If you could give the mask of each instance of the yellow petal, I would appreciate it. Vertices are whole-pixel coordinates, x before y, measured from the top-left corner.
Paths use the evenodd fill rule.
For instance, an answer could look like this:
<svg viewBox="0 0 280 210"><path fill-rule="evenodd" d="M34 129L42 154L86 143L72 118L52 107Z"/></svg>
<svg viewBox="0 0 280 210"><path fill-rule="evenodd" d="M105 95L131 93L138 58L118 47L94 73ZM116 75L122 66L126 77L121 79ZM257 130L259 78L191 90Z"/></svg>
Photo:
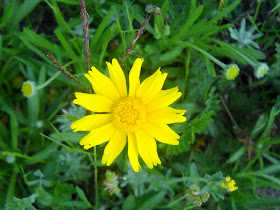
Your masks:
<svg viewBox="0 0 280 210"><path fill-rule="evenodd" d="M111 100L104 96L96 94L91 94L76 92L75 95L77 99L76 99L72 102L75 104L80 105L89 110L95 112L111 112L112 107L113 103Z"/></svg>
<svg viewBox="0 0 280 210"><path fill-rule="evenodd" d="M137 141L137 145L139 150L139 153L143 160L149 168L153 168L153 165L161 164L161 162L158 156L157 150L157 146L155 141L153 137L142 129L141 129L136 132L135 133Z"/></svg>
<svg viewBox="0 0 280 210"><path fill-rule="evenodd" d="M128 137L128 157L131 165L134 171L137 172L139 171L139 168L141 168L138 160L138 152L137 143L135 135L135 133L127 133Z"/></svg>
<svg viewBox="0 0 280 210"><path fill-rule="evenodd" d="M139 87L137 91L136 96L138 98L145 104L149 103L156 95L158 95L162 88L165 80L167 76L167 73L162 74L160 70L159 71L160 67L154 74L144 80Z"/></svg>
<svg viewBox="0 0 280 210"><path fill-rule="evenodd" d="M136 92L140 85L140 78L139 80L140 75L141 67L144 60L143 58L137 58L134 63L131 70L130 69L129 78L129 96L134 97L136 94Z"/></svg>
<svg viewBox="0 0 280 210"><path fill-rule="evenodd" d="M120 98L120 95L116 87L108 77L101 73L94 67L92 65L91 70L92 71L88 71L88 74L83 75L89 80L92 85L92 87L96 94L102 95L112 100L113 101L115 101Z"/></svg>
<svg viewBox="0 0 280 210"><path fill-rule="evenodd" d="M143 125L143 129L157 140L163 143L174 145L178 145L179 143L178 139L181 137L171 129L168 125L160 123L150 122L149 121L144 124Z"/></svg>
<svg viewBox="0 0 280 210"><path fill-rule="evenodd" d="M125 132L118 129L116 131L107 145L106 145L102 159L102 164L106 164L107 161L107 166L111 165L111 164L122 151L124 148L126 144L126 134Z"/></svg>
<svg viewBox="0 0 280 210"><path fill-rule="evenodd" d="M126 97L127 95L127 90L126 81L124 73L119 64L117 60L115 58L112 60L112 64L108 62L106 62L109 71L110 77L110 78L113 83L117 89L121 97Z"/></svg>
<svg viewBox="0 0 280 210"><path fill-rule="evenodd" d="M80 145L84 145L84 148L87 149L103 143L109 141L113 135L115 133L116 129L113 125L113 123L109 123L92 131L87 135L80 141Z"/></svg>
<svg viewBox="0 0 280 210"><path fill-rule="evenodd" d="M178 87L176 87L166 90L161 90L153 99L150 103L146 105L147 111L151 111L167 107L174 102L182 95L181 92L178 92Z"/></svg>
<svg viewBox="0 0 280 210"><path fill-rule="evenodd" d="M107 124L111 122L112 118L111 114L95 114L93 115L88 115L78 120L71 124L71 129L75 130L74 131L74 132L81 131L91 131L102 126Z"/></svg>
<svg viewBox="0 0 280 210"><path fill-rule="evenodd" d="M160 109L150 112L147 113L147 119L154 122L168 124L184 122L186 121L186 117L182 116L186 111L187 110L182 110L174 109L170 107L168 107Z"/></svg>

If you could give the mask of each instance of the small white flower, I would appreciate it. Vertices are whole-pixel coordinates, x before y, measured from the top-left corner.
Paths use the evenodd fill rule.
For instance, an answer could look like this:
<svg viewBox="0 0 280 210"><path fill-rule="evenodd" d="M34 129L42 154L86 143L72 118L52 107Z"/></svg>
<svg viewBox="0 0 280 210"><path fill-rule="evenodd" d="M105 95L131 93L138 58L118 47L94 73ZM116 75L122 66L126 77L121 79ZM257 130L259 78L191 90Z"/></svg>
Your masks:
<svg viewBox="0 0 280 210"><path fill-rule="evenodd" d="M265 63L259 63L254 69L254 73L256 78L260 79L260 78L264 77L264 75L268 72L269 68L267 64Z"/></svg>
<svg viewBox="0 0 280 210"><path fill-rule="evenodd" d="M22 90L24 96L29 98L30 97L34 95L35 95L35 94L37 91L36 83L32 81L28 80L29 81L24 82L21 90Z"/></svg>

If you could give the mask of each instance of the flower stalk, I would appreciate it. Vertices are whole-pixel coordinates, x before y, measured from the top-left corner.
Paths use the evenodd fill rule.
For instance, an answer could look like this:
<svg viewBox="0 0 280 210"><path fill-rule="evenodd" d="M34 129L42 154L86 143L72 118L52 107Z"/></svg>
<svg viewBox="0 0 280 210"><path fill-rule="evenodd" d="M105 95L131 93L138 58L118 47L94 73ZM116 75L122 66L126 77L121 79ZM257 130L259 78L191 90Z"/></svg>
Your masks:
<svg viewBox="0 0 280 210"><path fill-rule="evenodd" d="M86 64L87 70L91 69L90 68L90 56L89 43L88 26L88 14L86 10L86 5L84 0L80 0L81 14L81 16L80 14L83 24L84 40L85 48Z"/></svg>

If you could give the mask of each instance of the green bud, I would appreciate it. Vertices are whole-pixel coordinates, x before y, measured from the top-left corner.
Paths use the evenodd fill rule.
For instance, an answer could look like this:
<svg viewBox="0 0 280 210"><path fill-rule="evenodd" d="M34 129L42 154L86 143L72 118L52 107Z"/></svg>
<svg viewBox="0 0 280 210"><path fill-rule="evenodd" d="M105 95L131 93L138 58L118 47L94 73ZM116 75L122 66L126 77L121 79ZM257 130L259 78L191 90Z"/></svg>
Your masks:
<svg viewBox="0 0 280 210"><path fill-rule="evenodd" d="M200 207L202 205L202 201L200 197L198 196L197 196L193 198L192 203L195 207L196 206Z"/></svg>
<svg viewBox="0 0 280 210"><path fill-rule="evenodd" d="M152 13L154 10L154 6L152 5L147 5L145 9L146 12L148 13Z"/></svg>
<svg viewBox="0 0 280 210"><path fill-rule="evenodd" d="M224 73L227 80L233 80L238 76L239 72L239 67L235 64L228 64L230 65L226 65L226 67L224 69Z"/></svg>
<svg viewBox="0 0 280 210"><path fill-rule="evenodd" d="M190 187L191 190L194 195L198 195L200 192L200 188L194 184Z"/></svg>
<svg viewBox="0 0 280 210"><path fill-rule="evenodd" d="M206 192L202 194L201 195L201 196L203 203L206 203L210 196L211 195L207 192Z"/></svg>
<svg viewBox="0 0 280 210"><path fill-rule="evenodd" d="M163 26L163 35L166 36L170 35L170 29L169 25L165 25L167 26Z"/></svg>

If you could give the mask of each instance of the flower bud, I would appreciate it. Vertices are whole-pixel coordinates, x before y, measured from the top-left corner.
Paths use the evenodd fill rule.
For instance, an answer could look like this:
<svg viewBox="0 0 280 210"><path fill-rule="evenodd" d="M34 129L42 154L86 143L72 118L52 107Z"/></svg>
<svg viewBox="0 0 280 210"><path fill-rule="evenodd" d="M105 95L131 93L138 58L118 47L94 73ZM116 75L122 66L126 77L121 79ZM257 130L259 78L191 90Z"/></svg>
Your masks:
<svg viewBox="0 0 280 210"><path fill-rule="evenodd" d="M28 80L29 81L24 82L21 91L22 89L22 92L24 96L29 98L34 95L35 95L35 94L37 91L36 83L32 81Z"/></svg>
<svg viewBox="0 0 280 210"><path fill-rule="evenodd" d="M264 75L268 72L269 68L267 64L265 63L258 63L256 67L254 69L254 73L256 78L259 79L263 77L264 77Z"/></svg>
<svg viewBox="0 0 280 210"><path fill-rule="evenodd" d="M238 76L239 72L239 67L235 64L231 64L227 65L224 69L225 76L227 80L233 80Z"/></svg>

